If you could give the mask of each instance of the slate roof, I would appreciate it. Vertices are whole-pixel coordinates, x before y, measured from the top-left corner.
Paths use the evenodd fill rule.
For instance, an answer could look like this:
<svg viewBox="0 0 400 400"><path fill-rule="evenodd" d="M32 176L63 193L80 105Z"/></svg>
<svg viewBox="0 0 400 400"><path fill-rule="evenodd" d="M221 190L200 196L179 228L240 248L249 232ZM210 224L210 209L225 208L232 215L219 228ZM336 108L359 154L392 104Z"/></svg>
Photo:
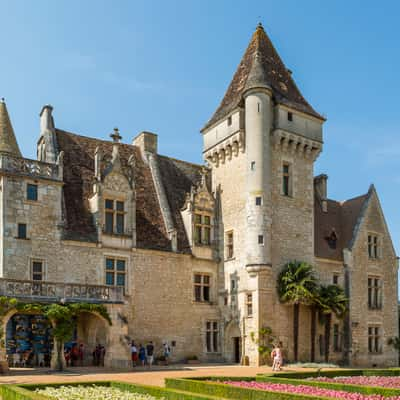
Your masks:
<svg viewBox="0 0 400 400"><path fill-rule="evenodd" d="M18 157L22 157L15 135L4 99L0 99L0 153L4 153L10 155Z"/></svg>
<svg viewBox="0 0 400 400"><path fill-rule="evenodd" d="M228 88L220 104L212 117L202 129L205 130L229 114L229 113L242 104L244 91L252 87L268 87L272 90L275 101L280 104L284 104L296 110L313 116L322 120L326 119L315 111L302 95L291 76L291 72L287 69L261 24L259 24L250 42L240 63Z"/></svg>
<svg viewBox="0 0 400 400"><path fill-rule="evenodd" d="M316 194L314 205L314 228L315 253L316 257L331 259L339 261L343 261L343 248L350 248L357 223L362 213L363 206L368 197L368 193L343 202L327 199L327 212L323 212L320 200ZM327 239L332 232L334 230L337 237L337 244L334 250L329 245Z"/></svg>
<svg viewBox="0 0 400 400"><path fill-rule="evenodd" d="M64 151L64 210L66 223L65 230L65 239L96 242L97 236L93 218L90 212L88 200L92 193L92 186L94 178L94 154L96 147L99 147L104 155L111 155L112 149L112 142L82 136L57 129L56 132L59 151ZM171 244L166 231L151 173L149 166L143 161L140 150L137 146L121 143L119 149L123 169L128 169L128 158L133 154L135 162L135 170L134 175L136 195L136 213L137 247L169 251L171 250ZM178 236L178 251L188 253L190 250L183 223L180 213L180 209L184 204L186 192L190 191L191 186L197 184L200 179L201 166L180 161L163 156L157 156L160 167L162 179L170 206Z"/></svg>

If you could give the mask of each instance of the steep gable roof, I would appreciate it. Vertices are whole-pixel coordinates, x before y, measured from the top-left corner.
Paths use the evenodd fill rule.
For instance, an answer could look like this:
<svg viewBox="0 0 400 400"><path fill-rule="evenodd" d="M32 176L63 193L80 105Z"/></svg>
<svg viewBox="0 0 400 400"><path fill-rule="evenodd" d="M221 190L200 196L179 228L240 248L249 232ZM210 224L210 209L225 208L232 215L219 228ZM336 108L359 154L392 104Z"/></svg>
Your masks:
<svg viewBox="0 0 400 400"><path fill-rule="evenodd" d="M284 104L297 110L323 120L325 119L312 108L302 95L291 76L291 72L287 69L261 24L259 24L250 42L240 63L228 88L219 106L212 117L207 123L202 130L205 130L223 118L241 104L244 92L253 87L267 87L271 89L277 103Z"/></svg>
<svg viewBox="0 0 400 400"><path fill-rule="evenodd" d="M343 259L343 248L352 248L352 243L357 225L365 204L368 198L368 193L343 202L338 202L334 200L327 199L327 210L325 213L321 206L321 202L317 195L315 196L314 209L314 231L315 253L317 257L342 261ZM335 249L330 247L327 239L333 230L337 237L337 241Z"/></svg>
<svg viewBox="0 0 400 400"><path fill-rule="evenodd" d="M65 239L97 242L97 235L88 200L92 193L92 187L94 176L94 155L96 147L99 147L103 154L112 154L112 142L82 136L57 129L56 132L59 151L64 151L64 208L66 224L65 229ZM171 244L166 231L151 172L149 166L143 161L140 149L136 146L120 143L119 148L122 169L127 168L130 156L134 157L135 170L134 174L136 197L136 221L137 247L169 251L171 250ZM161 156L157 156L161 168L162 179L178 233L178 251L189 253L190 250L183 223L180 214L180 208L184 205L185 194L190 191L190 187L196 184L200 179L201 166L184 162Z"/></svg>

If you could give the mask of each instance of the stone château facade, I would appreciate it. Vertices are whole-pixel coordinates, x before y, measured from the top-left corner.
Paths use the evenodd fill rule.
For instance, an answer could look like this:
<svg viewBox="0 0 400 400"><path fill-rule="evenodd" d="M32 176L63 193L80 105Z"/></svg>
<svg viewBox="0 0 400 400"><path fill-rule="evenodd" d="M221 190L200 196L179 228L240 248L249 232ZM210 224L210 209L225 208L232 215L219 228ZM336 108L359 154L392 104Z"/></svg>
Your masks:
<svg viewBox="0 0 400 400"><path fill-rule="evenodd" d="M0 294L27 300L54 302L87 301L107 304L114 324L109 328L97 315L85 315L77 321L76 339L90 349L98 342L106 345L106 365L123 366L129 363L129 339L142 343L152 339L160 351L162 343L168 342L172 349L172 361L179 361L195 354L201 361L261 362L252 336L267 325L283 344L288 359L293 358L292 307L280 303L276 291L277 277L283 265L289 260L303 260L313 264L321 282L342 285L350 299L348 317L343 321L333 321L330 358L334 361L348 360L352 365L387 366L397 365L397 354L386 342L398 334L397 313L397 259L374 186L366 194L343 202L327 199L327 175L313 176L313 166L323 147L322 126L325 120L304 99L262 27L258 26L218 109L202 130L205 167L157 154L157 135L143 131L129 144L122 143L118 129L113 132L111 141L90 138L59 129L54 122L52 106L44 106L40 115L40 132L36 160L25 159L20 152L4 101L0 103ZM299 359L310 360L310 308L302 307L300 317ZM316 360L323 360L323 328L318 326Z"/></svg>

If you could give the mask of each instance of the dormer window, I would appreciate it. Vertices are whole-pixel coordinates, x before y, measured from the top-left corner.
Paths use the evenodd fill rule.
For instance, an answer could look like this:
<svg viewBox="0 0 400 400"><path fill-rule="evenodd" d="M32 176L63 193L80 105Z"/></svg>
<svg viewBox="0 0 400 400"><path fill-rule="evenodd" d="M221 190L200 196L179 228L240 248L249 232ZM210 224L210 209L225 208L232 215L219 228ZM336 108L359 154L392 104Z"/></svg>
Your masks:
<svg viewBox="0 0 400 400"><path fill-rule="evenodd" d="M329 236L325 237L326 242L327 240L328 246L332 249L336 249L337 247L337 236L334 230L332 230L331 234Z"/></svg>
<svg viewBox="0 0 400 400"><path fill-rule="evenodd" d="M194 240L196 245L210 245L211 241L211 219L210 215L198 214L197 213L193 216L195 217L194 232Z"/></svg>
<svg viewBox="0 0 400 400"><path fill-rule="evenodd" d="M105 233L110 234L124 234L125 228L125 207L124 202L119 200L105 199Z"/></svg>

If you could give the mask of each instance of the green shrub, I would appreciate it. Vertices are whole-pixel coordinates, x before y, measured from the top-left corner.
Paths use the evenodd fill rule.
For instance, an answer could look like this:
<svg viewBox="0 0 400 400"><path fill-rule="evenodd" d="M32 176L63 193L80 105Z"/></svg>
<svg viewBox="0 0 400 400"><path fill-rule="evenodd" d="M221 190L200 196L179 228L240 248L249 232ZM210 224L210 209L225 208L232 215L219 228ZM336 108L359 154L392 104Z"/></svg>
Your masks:
<svg viewBox="0 0 400 400"><path fill-rule="evenodd" d="M216 397L193 393L158 387L130 384L121 382L107 381L99 381L95 382L58 383L46 384L34 384L12 385L0 385L0 394L2 400L49 400L52 398L33 392L37 389L42 389L46 387L75 386L95 385L100 386L111 386L126 391L143 394L148 394L155 397L160 398L162 397L168 400L218 400Z"/></svg>
<svg viewBox="0 0 400 400"><path fill-rule="evenodd" d="M220 398L240 400L301 400L310 399L310 396L306 395L270 391L258 389L244 388L221 383L212 383L198 380L186 379L167 379L165 380L167 388L168 388L190 392L216 396ZM326 400L326 397L313 396L313 400ZM241 377L240 380L244 380Z"/></svg>

